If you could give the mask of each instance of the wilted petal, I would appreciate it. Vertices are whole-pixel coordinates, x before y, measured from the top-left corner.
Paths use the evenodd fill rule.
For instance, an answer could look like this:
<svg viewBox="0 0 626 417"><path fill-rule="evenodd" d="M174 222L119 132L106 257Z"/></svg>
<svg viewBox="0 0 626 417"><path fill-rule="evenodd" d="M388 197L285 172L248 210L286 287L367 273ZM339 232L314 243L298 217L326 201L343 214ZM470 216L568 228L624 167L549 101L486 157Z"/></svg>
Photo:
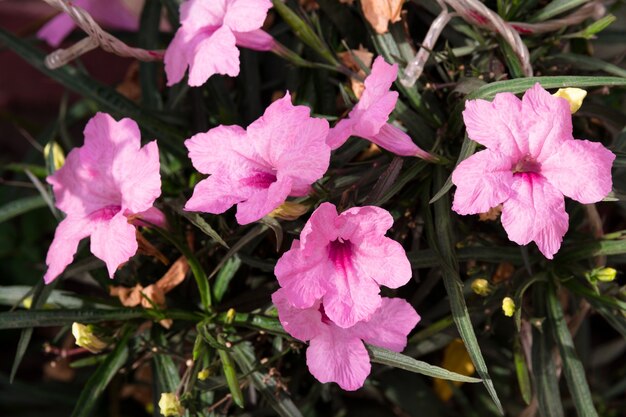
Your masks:
<svg viewBox="0 0 626 417"><path fill-rule="evenodd" d="M612 188L611 166L616 156L600 143L583 140L568 140L563 142L556 152L552 154L542 163L541 174L555 187L566 196L585 204L598 202L608 195Z"/></svg>
<svg viewBox="0 0 626 417"><path fill-rule="evenodd" d="M342 389L352 391L362 387L366 378L370 374L371 367L368 353L361 340L347 332L332 327L330 331L324 332L312 339L306 354L308 367L312 375L322 383L331 382L336 382Z"/></svg>
<svg viewBox="0 0 626 417"><path fill-rule="evenodd" d="M452 175L452 181L457 187L454 197L452 209L461 215L483 213L500 204L510 195L513 179L512 166L513 162L510 157L498 152L487 149L473 155L459 164L455 169Z"/></svg>
<svg viewBox="0 0 626 417"><path fill-rule="evenodd" d="M564 235L568 228L568 216L565 210L563 195L544 178L536 174L516 174L511 188L512 192L508 200L504 202L501 219L503 226L511 240L521 245L527 244L531 241L535 241L540 250L548 259L552 259L554 254L559 250Z"/></svg>

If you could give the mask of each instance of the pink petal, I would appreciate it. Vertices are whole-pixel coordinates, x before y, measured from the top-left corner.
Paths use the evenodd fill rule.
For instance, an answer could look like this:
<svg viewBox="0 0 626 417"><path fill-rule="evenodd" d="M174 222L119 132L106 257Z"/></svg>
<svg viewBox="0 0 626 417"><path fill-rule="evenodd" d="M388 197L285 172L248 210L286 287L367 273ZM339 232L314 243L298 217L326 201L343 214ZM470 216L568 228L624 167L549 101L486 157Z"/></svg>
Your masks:
<svg viewBox="0 0 626 417"><path fill-rule="evenodd" d="M350 331L355 335L362 339L367 343L394 351L401 352L405 347L407 343L407 336L420 320L420 317L411 305L404 300L396 298L383 298L381 306L374 314L369 321L360 322L355 325Z"/></svg>
<svg viewBox="0 0 626 417"><path fill-rule="evenodd" d="M365 79L365 89L358 103L350 113L350 118L354 120L354 129L353 134L360 137L369 138L378 134L381 128L387 123L389 116L395 107L398 97L398 93L394 91L389 90L397 74L397 64L391 65L387 64L380 55L374 62L371 74Z"/></svg>
<svg viewBox="0 0 626 417"><path fill-rule="evenodd" d="M424 151L413 142L410 136L395 126L389 123L385 123L377 134L367 138L372 142L385 149L397 155L404 156L416 156L424 159L428 159L431 157L429 153Z"/></svg>
<svg viewBox="0 0 626 417"><path fill-rule="evenodd" d="M564 141L573 139L572 134L572 119L569 104L565 99L553 96L536 83L531 89L527 90L522 99L522 113L525 117L524 121L526 125L528 140L528 153L538 161L541 162L557 151L560 146Z"/></svg>
<svg viewBox="0 0 626 417"><path fill-rule="evenodd" d="M370 245L364 244L359 245L355 250L355 267L359 269L361 273L368 276L379 284L391 288L398 288L408 283L412 276L412 269L404 249L401 244L389 238L385 238L378 244L374 244Z"/></svg>
<svg viewBox="0 0 626 417"><path fill-rule="evenodd" d="M133 213L140 213L150 209L161 193L161 181L160 172L159 153L156 140L144 145L138 152L133 152L132 156L118 159L123 159L124 163L115 174L116 180L121 186L122 200L122 207Z"/></svg>
<svg viewBox="0 0 626 417"><path fill-rule="evenodd" d="M242 164L245 164L246 158L241 154L242 148L246 148L249 146L246 137L246 131L239 126L229 126L221 125L203 133L198 133L191 138L185 141L185 145L189 151L189 156L194 167L199 171L206 174L210 174L215 173L221 170L233 170L240 169ZM243 151L246 155L250 152Z"/></svg>
<svg viewBox="0 0 626 417"><path fill-rule="evenodd" d="M260 29L264 22L268 11L272 6L271 0L232 0L228 3L226 15L223 23L234 31L243 32L247 32Z"/></svg>
<svg viewBox="0 0 626 417"><path fill-rule="evenodd" d="M509 195L513 179L512 166L513 162L511 158L501 153L487 149L473 155L459 164L455 169L452 175L452 181L457 187L454 197L452 209L462 215L487 212L490 208L495 207L504 201Z"/></svg>
<svg viewBox="0 0 626 417"><path fill-rule="evenodd" d="M335 223L338 217L336 207L331 203L326 202L321 204L312 214L302 230L300 236L301 246L307 250L315 251L325 247L331 242L338 238L338 231Z"/></svg>
<svg viewBox="0 0 626 417"><path fill-rule="evenodd" d="M504 202L501 219L503 226L511 240L521 245L526 245L531 241L535 241L540 250L548 259L552 259L554 254L559 250L563 237L568 228L568 216L565 210L563 195L544 178L540 175L528 173L520 173L515 175L512 185L510 198Z"/></svg>
<svg viewBox="0 0 626 417"><path fill-rule="evenodd" d="M283 203L290 194L292 182L291 178L279 176L276 182L272 183L267 189L259 189L250 194L246 200L238 204L236 218L239 224L244 225L261 219Z"/></svg>
<svg viewBox="0 0 626 417"><path fill-rule="evenodd" d="M150 207L149 209L140 213L134 214L132 222L133 226L151 227L156 226L162 228L167 228L167 222L165 214L162 211L155 207Z"/></svg>
<svg viewBox="0 0 626 417"><path fill-rule="evenodd" d="M341 213L340 219L334 223L339 229L338 235L345 240L350 240L355 246L367 245L373 242L376 244L382 240L386 233L393 225L394 221L392 216L387 210L374 206L366 206L362 207L353 207Z"/></svg>
<svg viewBox="0 0 626 417"><path fill-rule="evenodd" d="M77 250L80 240L90 235L91 231L93 227L88 220L80 218L73 218L67 217L57 225L54 238L47 254L46 261L48 268L44 276L45 283L48 284L57 278L73 260L75 254Z"/></svg>
<svg viewBox="0 0 626 417"><path fill-rule="evenodd" d="M134 226L129 223L127 218L120 212L108 221L100 221L94 224L95 227L91 235L91 252L97 257L105 262L110 277L113 278L115 272L120 265L128 261L136 252L138 248L136 237L136 230Z"/></svg>
<svg viewBox="0 0 626 417"><path fill-rule="evenodd" d="M189 47L188 44L193 36L193 33L182 27L177 30L174 37L168 46L165 52L164 59L165 71L167 79L167 86L172 86L182 80L189 64L187 56Z"/></svg>
<svg viewBox="0 0 626 417"><path fill-rule="evenodd" d="M61 43L76 27L74 22L66 13L60 13L41 28L37 33L37 38L46 41L51 47L58 47Z"/></svg>
<svg viewBox="0 0 626 417"><path fill-rule="evenodd" d="M192 196L187 202L184 208L187 211L193 211L220 214L224 212L234 205L246 199L251 191L238 186L238 182L223 174L215 174L201 181L196 185Z"/></svg>
<svg viewBox="0 0 626 417"><path fill-rule="evenodd" d="M552 154L542 163L541 174L555 187L565 195L582 203L587 204L598 202L608 195L612 188L611 166L616 156L600 143L583 140L567 140Z"/></svg>
<svg viewBox="0 0 626 417"><path fill-rule="evenodd" d="M236 40L236 44L242 47L258 51L269 51L273 49L276 44L275 40L270 34L260 29L247 32L234 32Z"/></svg>
<svg viewBox="0 0 626 417"><path fill-rule="evenodd" d="M311 308L324 294L326 290L323 284L323 279L333 273L332 265L328 261L326 251L319 251L307 253L302 249L299 241L294 239L291 249L283 254L276 264L274 272L277 279L282 288L281 292L289 301L294 307L301 309Z"/></svg>
<svg viewBox="0 0 626 417"><path fill-rule="evenodd" d="M182 26L188 30L195 32L204 28L221 26L225 17L228 0L213 0L209 1L203 0L187 0L180 5L180 18Z"/></svg>
<svg viewBox="0 0 626 417"><path fill-rule="evenodd" d="M326 142L331 149L334 150L338 148L344 144L353 133L354 129L354 120L349 118L345 119L341 119L334 127L330 129Z"/></svg>
<svg viewBox="0 0 626 417"><path fill-rule="evenodd" d="M325 330L325 326L322 322L322 317L319 308L319 302L315 304L310 308L301 309L296 307L291 303L285 290L280 289L272 295L272 301L276 306L281 324L286 331L292 336L302 341L307 341L314 338Z"/></svg>
<svg viewBox="0 0 626 417"><path fill-rule="evenodd" d="M122 0L109 0L105 2L98 0L91 0L88 7L85 7L96 21L107 28L124 30L129 31L135 31L139 29L139 16L131 11Z"/></svg>
<svg viewBox="0 0 626 417"><path fill-rule="evenodd" d="M233 77L239 75L239 51L236 46L235 36L228 27L223 26L208 35L201 33L196 36L190 45L188 50L189 72L189 85L195 87L203 85L212 75L217 74L229 75Z"/></svg>
<svg viewBox="0 0 626 417"><path fill-rule="evenodd" d="M371 370L369 355L361 340L340 329L328 326L330 330L323 333L312 339L306 353L308 367L312 375L322 383L337 382L342 389L351 391L356 390L363 386L364 382Z"/></svg>
<svg viewBox="0 0 626 417"><path fill-rule="evenodd" d="M470 100L465 103L465 109L462 114L469 138L485 146L492 151L497 151L513 158L517 158L526 153L528 148L527 137L523 119L529 116L522 113L522 103L516 96L510 93L498 93L492 102L484 100Z"/></svg>
<svg viewBox="0 0 626 417"><path fill-rule="evenodd" d="M342 267L335 266L333 273L325 276L326 282L326 293L323 298L326 315L339 327L348 328L363 320L369 320L381 304L380 290L378 284L369 276L368 271L348 264Z"/></svg>

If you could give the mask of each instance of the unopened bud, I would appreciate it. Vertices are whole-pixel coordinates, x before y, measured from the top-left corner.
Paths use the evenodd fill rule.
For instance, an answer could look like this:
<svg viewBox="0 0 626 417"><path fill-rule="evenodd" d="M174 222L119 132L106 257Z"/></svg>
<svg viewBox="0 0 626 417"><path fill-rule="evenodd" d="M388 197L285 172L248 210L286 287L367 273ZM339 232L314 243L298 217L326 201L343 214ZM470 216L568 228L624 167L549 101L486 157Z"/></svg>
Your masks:
<svg viewBox="0 0 626 417"><path fill-rule="evenodd" d="M502 302L502 309L506 317L511 317L514 315L516 308L515 304L512 298L508 297L505 297Z"/></svg>
<svg viewBox="0 0 626 417"><path fill-rule="evenodd" d="M271 212L269 216L280 219L284 220L291 221L295 220L307 212L310 206L303 204L287 201L286 201Z"/></svg>
<svg viewBox="0 0 626 417"><path fill-rule="evenodd" d="M199 380L203 381L207 379L210 375L210 372L208 368L205 368L200 371L197 376Z"/></svg>
<svg viewBox="0 0 626 417"><path fill-rule="evenodd" d="M617 274L617 270L609 267L603 268L596 268L586 275L590 281L610 282L615 279Z"/></svg>
<svg viewBox="0 0 626 417"><path fill-rule="evenodd" d="M75 322L74 322L72 326L72 333L76 340L77 345L86 349L92 353L98 353L105 349L108 344L102 340L95 335L91 326L85 325Z"/></svg>
<svg viewBox="0 0 626 417"><path fill-rule="evenodd" d="M175 393L162 393L158 404L159 406L161 415L168 417L176 417L181 416L184 411L179 399Z"/></svg>
<svg viewBox="0 0 626 417"><path fill-rule="evenodd" d="M562 88L557 91L553 96L562 98L568 101L570 106L570 110L572 114L579 110L582 105L583 101L587 94L587 91L579 88Z"/></svg>
<svg viewBox="0 0 626 417"><path fill-rule="evenodd" d="M50 161L53 166L55 171L60 169L64 165L65 161L65 156L63 150L57 142L51 141L53 142L48 142L45 146L43 151L46 161Z"/></svg>
<svg viewBox="0 0 626 417"><path fill-rule="evenodd" d="M471 287L474 293L481 296L485 297L491 293L491 287L489 283L486 279L481 278L477 278L479 279L476 279L472 282Z"/></svg>

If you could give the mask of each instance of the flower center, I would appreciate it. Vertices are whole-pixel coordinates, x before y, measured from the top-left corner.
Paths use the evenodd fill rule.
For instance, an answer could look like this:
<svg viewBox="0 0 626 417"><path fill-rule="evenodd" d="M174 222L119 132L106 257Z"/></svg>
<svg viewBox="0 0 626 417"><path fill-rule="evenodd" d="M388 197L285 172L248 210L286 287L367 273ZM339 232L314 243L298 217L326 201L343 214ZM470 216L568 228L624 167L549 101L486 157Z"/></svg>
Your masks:
<svg viewBox="0 0 626 417"><path fill-rule="evenodd" d="M352 267L351 259L352 257L352 243L348 240L344 240L339 238L336 240L331 242L328 246L328 255L330 260L338 270L345 272Z"/></svg>
<svg viewBox="0 0 626 417"><path fill-rule="evenodd" d="M277 178L274 172L255 171L254 174L248 177L241 179L241 183L244 185L256 188L266 189L270 187L270 185L277 181Z"/></svg>
<svg viewBox="0 0 626 417"><path fill-rule="evenodd" d="M121 210L121 206L117 205L109 205L97 210L93 212L89 215L90 220L95 221L107 221L114 217Z"/></svg>
<svg viewBox="0 0 626 417"><path fill-rule="evenodd" d="M535 159L528 155L519 160L513 168L513 174L522 173L540 173L541 169L541 165Z"/></svg>

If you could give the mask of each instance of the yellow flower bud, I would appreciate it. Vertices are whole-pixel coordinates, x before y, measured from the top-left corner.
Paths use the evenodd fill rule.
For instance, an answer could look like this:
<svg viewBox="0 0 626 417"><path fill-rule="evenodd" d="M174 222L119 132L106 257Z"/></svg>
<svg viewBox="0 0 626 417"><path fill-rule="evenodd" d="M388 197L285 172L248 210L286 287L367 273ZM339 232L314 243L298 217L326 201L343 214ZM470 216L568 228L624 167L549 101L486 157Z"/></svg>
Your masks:
<svg viewBox="0 0 626 417"><path fill-rule="evenodd" d="M472 282L471 287L474 293L483 297L489 295L491 292L491 288L489 282L485 279L481 278L477 278L479 279L476 279Z"/></svg>
<svg viewBox="0 0 626 417"><path fill-rule="evenodd" d="M47 143L44 148L44 156L47 161L50 157L50 153L52 153L52 158L53 164L55 171L59 169L64 165L65 161L65 156L63 150L58 143L53 141Z"/></svg>
<svg viewBox="0 0 626 417"><path fill-rule="evenodd" d="M310 206L303 204L287 201L286 201L271 212L269 216L288 221L292 221L298 218L307 212Z"/></svg>
<svg viewBox="0 0 626 417"><path fill-rule="evenodd" d="M568 101L570 106L570 110L572 114L579 110L582 105L583 101L587 94L585 90L578 88L560 88L553 96L562 98Z"/></svg>
<svg viewBox="0 0 626 417"><path fill-rule="evenodd" d="M182 415L183 411L184 411L179 399L178 398L175 393L162 393L158 404L159 406L161 415L168 417L176 417Z"/></svg>
<svg viewBox="0 0 626 417"><path fill-rule="evenodd" d="M616 278L617 270L613 268L607 267L606 268L602 268L596 271L593 275L597 280L604 282L608 282L612 281Z"/></svg>
<svg viewBox="0 0 626 417"><path fill-rule="evenodd" d="M107 343L100 339L93 333L93 329L89 326L74 322L72 326L72 333L76 340L77 345L84 348L93 353L98 353L107 347Z"/></svg>
<svg viewBox="0 0 626 417"><path fill-rule="evenodd" d="M198 372L197 378L202 381L206 380L210 375L210 372L208 368L206 368Z"/></svg>
<svg viewBox="0 0 626 417"><path fill-rule="evenodd" d="M502 309L504 313L507 317L511 317L514 315L516 308L515 304L512 298L508 297L505 297L502 302Z"/></svg>
<svg viewBox="0 0 626 417"><path fill-rule="evenodd" d="M236 313L235 309L231 308L227 311L225 321L226 324L232 324L233 321L236 315Z"/></svg>

